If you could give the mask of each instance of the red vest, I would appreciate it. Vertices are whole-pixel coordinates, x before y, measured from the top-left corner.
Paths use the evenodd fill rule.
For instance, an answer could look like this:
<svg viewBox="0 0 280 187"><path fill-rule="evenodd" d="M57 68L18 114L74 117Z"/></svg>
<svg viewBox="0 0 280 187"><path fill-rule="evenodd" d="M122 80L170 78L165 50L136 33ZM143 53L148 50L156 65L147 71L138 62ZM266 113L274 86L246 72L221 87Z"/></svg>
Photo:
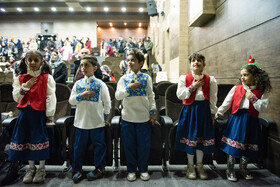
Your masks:
<svg viewBox="0 0 280 187"><path fill-rule="evenodd" d="M202 87L202 89L205 99L205 100L209 100L210 98L210 77L211 76L203 74L205 75L203 76L204 84ZM184 99L183 102L184 105L189 105L193 103L195 99L196 91L195 89L195 91L191 93L190 97L188 99ZM188 74L186 77L186 87L189 87L192 83L194 79L195 78L191 75L193 74Z"/></svg>
<svg viewBox="0 0 280 187"><path fill-rule="evenodd" d="M37 78L36 84L30 89L19 103L17 106L18 108L22 108L26 107L30 102L30 106L35 110L41 111L45 111L46 109L46 103L47 87L48 75L50 74L40 74ZM28 74L24 74L19 76L19 81L21 86L24 82L25 83L32 78L32 76Z"/></svg>
<svg viewBox="0 0 280 187"><path fill-rule="evenodd" d="M237 85L239 86L236 86L234 94L232 100L232 109L231 113L233 114L237 112L239 109L240 104L246 92L242 85ZM252 103L250 101L249 106L249 108L248 113L252 116L258 118L259 112L254 108ZM255 94L258 99L260 99L262 97L262 93L259 90L255 89L250 91L254 94Z"/></svg>

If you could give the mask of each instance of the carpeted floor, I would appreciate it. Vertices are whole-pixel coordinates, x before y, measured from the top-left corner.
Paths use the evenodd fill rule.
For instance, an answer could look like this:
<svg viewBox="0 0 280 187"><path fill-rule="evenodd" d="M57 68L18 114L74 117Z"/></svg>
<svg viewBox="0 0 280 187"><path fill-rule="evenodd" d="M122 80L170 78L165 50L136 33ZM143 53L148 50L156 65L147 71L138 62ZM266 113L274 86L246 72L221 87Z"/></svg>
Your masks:
<svg viewBox="0 0 280 187"><path fill-rule="evenodd" d="M17 182L9 186L48 186L53 187L86 186L95 186L100 187L107 186L126 187L130 186L137 187L185 187L192 186L207 187L211 186L216 187L231 187L266 186L280 186L280 178L272 173L265 169L260 169L251 163L248 167L254 177L254 180L249 181L242 178L240 174L237 171L238 182L231 182L226 180L225 171L227 165L215 165L216 167L210 167L206 165L205 168L209 176L209 180L190 180L185 177L185 166L172 166L168 165L166 174L162 173L162 168L158 166L153 166L149 167L149 172L151 176L150 180L145 182L140 180L139 175L137 180L133 182L126 181L126 168L122 166L118 172L114 172L114 169L111 167L106 167L106 173L105 178L94 181L89 181L86 179L82 180L79 184L73 184L71 177L71 172L66 173L63 178L59 178L59 174L63 169L65 167L51 166L46 166L47 174L46 179L44 184L22 184L22 178L25 172L24 167L20 172L21 176L18 178ZM84 171L89 171L95 169L92 167L84 167ZM238 165L235 166L238 168Z"/></svg>

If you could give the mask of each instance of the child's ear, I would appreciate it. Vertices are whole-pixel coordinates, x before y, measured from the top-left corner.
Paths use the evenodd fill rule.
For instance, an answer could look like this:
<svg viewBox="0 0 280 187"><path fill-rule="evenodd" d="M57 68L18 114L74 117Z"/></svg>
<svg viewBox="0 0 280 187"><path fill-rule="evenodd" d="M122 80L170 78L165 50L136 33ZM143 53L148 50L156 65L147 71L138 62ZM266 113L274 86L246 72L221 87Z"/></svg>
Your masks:
<svg viewBox="0 0 280 187"><path fill-rule="evenodd" d="M98 67L96 65L95 67L94 65L93 70L96 71Z"/></svg>
<svg viewBox="0 0 280 187"><path fill-rule="evenodd" d="M144 65L144 61L139 62L140 65L143 66Z"/></svg>

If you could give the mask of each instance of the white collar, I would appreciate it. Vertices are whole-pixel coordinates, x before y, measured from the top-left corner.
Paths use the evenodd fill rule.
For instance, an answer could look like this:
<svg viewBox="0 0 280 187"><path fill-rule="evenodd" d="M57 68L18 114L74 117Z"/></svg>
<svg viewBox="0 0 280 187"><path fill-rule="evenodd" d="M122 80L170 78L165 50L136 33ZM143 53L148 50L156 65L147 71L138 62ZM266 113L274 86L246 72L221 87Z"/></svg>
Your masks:
<svg viewBox="0 0 280 187"><path fill-rule="evenodd" d="M195 80L201 80L204 76L204 74L200 75L197 75L192 72L192 74Z"/></svg>
<svg viewBox="0 0 280 187"><path fill-rule="evenodd" d="M39 70L35 71L30 70L28 66L27 65L27 70L28 74L29 74L34 77L38 77L41 73L42 66L40 66Z"/></svg>
<svg viewBox="0 0 280 187"><path fill-rule="evenodd" d="M85 76L87 81L87 83L89 83L96 78L95 77L94 75L93 75L89 77Z"/></svg>
<svg viewBox="0 0 280 187"><path fill-rule="evenodd" d="M256 87L255 85L251 86L244 85L242 82L243 88L247 91L249 91L257 88Z"/></svg>

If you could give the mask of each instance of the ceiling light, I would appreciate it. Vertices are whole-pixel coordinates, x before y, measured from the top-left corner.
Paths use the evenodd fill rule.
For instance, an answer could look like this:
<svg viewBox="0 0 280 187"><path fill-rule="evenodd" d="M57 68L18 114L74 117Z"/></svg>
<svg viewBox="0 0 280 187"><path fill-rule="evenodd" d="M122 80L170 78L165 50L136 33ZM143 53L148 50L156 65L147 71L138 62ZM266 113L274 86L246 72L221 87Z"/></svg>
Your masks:
<svg viewBox="0 0 280 187"><path fill-rule="evenodd" d="M107 12L109 11L109 8L108 7L104 7L104 11Z"/></svg>
<svg viewBox="0 0 280 187"><path fill-rule="evenodd" d="M51 10L54 12L56 12L56 8L55 7L51 7Z"/></svg>
<svg viewBox="0 0 280 187"><path fill-rule="evenodd" d="M86 11L90 12L91 11L91 7L86 7Z"/></svg>
<svg viewBox="0 0 280 187"><path fill-rule="evenodd" d="M124 25L126 26L127 24L125 21Z"/></svg>
<svg viewBox="0 0 280 187"><path fill-rule="evenodd" d="M124 7L122 7L121 10L122 12L126 12L126 8Z"/></svg>
<svg viewBox="0 0 280 187"><path fill-rule="evenodd" d="M112 27L113 26L111 22L108 24Z"/></svg>
<svg viewBox="0 0 280 187"><path fill-rule="evenodd" d="M141 7L137 10L139 10L139 12L143 12L145 10Z"/></svg>
<svg viewBox="0 0 280 187"><path fill-rule="evenodd" d="M74 10L74 8L72 7L67 8L69 9L69 11L73 12Z"/></svg>
<svg viewBox="0 0 280 187"><path fill-rule="evenodd" d="M141 27L141 23L139 23L139 27Z"/></svg>
<svg viewBox="0 0 280 187"><path fill-rule="evenodd" d="M5 12L7 11L3 8L1 8L2 13L3 12Z"/></svg>
<svg viewBox="0 0 280 187"><path fill-rule="evenodd" d="M21 8L17 8L17 11L22 12L22 9Z"/></svg>
<svg viewBox="0 0 280 187"><path fill-rule="evenodd" d="M34 7L34 11L39 12L41 10L37 7Z"/></svg>

